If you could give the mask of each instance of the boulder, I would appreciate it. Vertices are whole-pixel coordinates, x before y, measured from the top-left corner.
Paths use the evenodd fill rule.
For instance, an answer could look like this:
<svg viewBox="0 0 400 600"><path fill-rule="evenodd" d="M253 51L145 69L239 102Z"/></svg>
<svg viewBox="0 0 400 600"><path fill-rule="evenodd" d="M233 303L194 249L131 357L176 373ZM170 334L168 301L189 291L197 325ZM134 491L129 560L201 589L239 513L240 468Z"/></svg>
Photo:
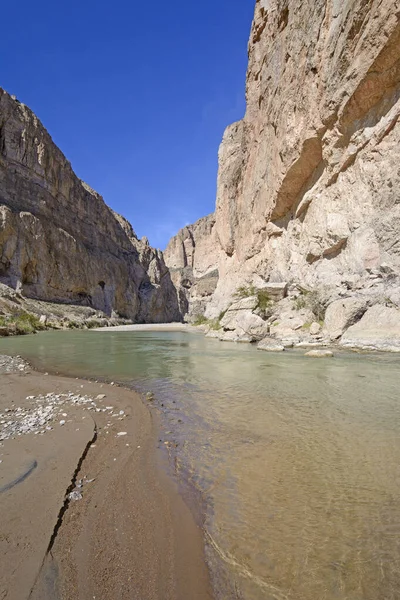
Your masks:
<svg viewBox="0 0 400 600"><path fill-rule="evenodd" d="M285 348L291 348L295 346L300 343L300 338L296 336L286 336L288 337L283 337L280 341L284 347Z"/></svg>
<svg viewBox="0 0 400 600"><path fill-rule="evenodd" d="M288 282L279 282L273 283L273 281L259 287L268 294L273 301L277 302L285 298L287 294L288 286Z"/></svg>
<svg viewBox="0 0 400 600"><path fill-rule="evenodd" d="M271 352L280 352L285 350L285 348L283 344L276 340L272 338L264 338L264 339L260 341L257 345L257 349L260 350Z"/></svg>
<svg viewBox="0 0 400 600"><path fill-rule="evenodd" d="M226 313L244 310L249 310L251 311L257 308L258 300L257 296L250 296L248 297L242 298L232 303L228 309Z"/></svg>
<svg viewBox="0 0 400 600"><path fill-rule="evenodd" d="M400 310L397 308L392 308L382 305L377 304L368 309L359 322L349 328L344 334L341 339L340 344L345 347L369 350L380 350L385 351L400 352Z"/></svg>
<svg viewBox="0 0 400 600"><path fill-rule="evenodd" d="M319 349L317 350L312 350L306 353L305 356L309 357L318 358L324 358L333 357L334 355L332 351L324 349Z"/></svg>
<svg viewBox="0 0 400 600"><path fill-rule="evenodd" d="M222 328L227 331L233 331L238 330L242 333L250 336L254 336L260 339L268 333L268 325L261 317L253 313L252 310L256 308L258 301L256 297L250 297L248 298L244 298L231 305L222 319L221 324Z"/></svg>
<svg viewBox="0 0 400 600"><path fill-rule="evenodd" d="M252 343L254 340L253 336L247 334L240 331L226 331L228 332L223 332L219 334L220 341L234 342L239 343Z"/></svg>
<svg viewBox="0 0 400 600"><path fill-rule="evenodd" d="M277 313L275 321L272 322L271 327L271 332L276 337L280 338L295 337L295 336L300 337L302 333L309 333L305 330L305 326L312 320L313 316L310 310L305 310L300 312L296 311L285 311L281 313Z"/></svg>
<svg viewBox="0 0 400 600"><path fill-rule="evenodd" d="M315 336L319 334L321 331L321 325L317 322L313 322L310 327L309 331L311 335Z"/></svg>
<svg viewBox="0 0 400 600"><path fill-rule="evenodd" d="M367 308L367 300L363 298L350 297L334 301L328 307L325 316L324 329L328 336L333 340L340 338L346 329L351 326L359 320L365 312Z"/></svg>

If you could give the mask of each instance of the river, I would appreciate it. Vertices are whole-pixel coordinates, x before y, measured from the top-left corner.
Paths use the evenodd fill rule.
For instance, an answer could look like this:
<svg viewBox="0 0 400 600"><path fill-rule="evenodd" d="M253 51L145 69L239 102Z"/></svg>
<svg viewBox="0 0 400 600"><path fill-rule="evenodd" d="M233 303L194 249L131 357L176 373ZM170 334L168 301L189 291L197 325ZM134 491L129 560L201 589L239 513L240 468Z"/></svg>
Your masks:
<svg viewBox="0 0 400 600"><path fill-rule="evenodd" d="M332 359L317 360L305 357L303 351L264 354L250 345L228 344L198 334L179 332L121 332L63 331L0 339L0 353L19 354L31 360L38 369L123 382L143 393L151 390L162 413L163 436L160 444L170 440L171 459L178 477L201 499L207 554L217 598L255 600L398 600L400 593L400 357L393 355L339 353Z"/></svg>

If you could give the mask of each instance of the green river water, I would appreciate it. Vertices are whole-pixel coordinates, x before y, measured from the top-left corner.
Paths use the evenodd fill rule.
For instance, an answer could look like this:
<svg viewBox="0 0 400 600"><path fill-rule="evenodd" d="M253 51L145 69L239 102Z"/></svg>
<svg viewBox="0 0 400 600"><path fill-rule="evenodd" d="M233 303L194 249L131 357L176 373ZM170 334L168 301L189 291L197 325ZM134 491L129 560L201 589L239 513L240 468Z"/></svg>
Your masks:
<svg viewBox="0 0 400 600"><path fill-rule="evenodd" d="M19 354L33 361L38 368L78 376L101 377L127 384L142 392L152 390L162 413L164 438L178 442L172 464L187 486L201 495L207 554L217 598L255 600L398 600L400 596L400 357L395 355L373 355L339 354L333 359L316 360L304 357L303 352L263 353L248 345L227 344L195 334L175 332L116 332L70 331L41 333L34 336L1 339L0 353Z"/></svg>

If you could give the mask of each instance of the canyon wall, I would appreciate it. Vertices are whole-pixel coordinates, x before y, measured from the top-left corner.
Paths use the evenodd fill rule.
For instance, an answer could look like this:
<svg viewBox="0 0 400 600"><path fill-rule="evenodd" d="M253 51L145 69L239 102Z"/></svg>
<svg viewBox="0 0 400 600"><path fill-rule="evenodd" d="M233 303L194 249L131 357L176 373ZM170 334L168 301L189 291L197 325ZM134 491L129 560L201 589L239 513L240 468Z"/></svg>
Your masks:
<svg viewBox="0 0 400 600"><path fill-rule="evenodd" d="M318 290L331 302L342 297L361 295L373 302L386 302L399 307L400 239L400 124L400 4L399 0L257 0L248 49L249 61L246 90L247 109L243 120L228 127L219 150L219 168L215 220L211 233L212 241L206 242L207 232L203 231L191 258L193 271L205 274L207 265L219 274L217 287L206 303L205 315L213 319L229 306L238 287L249 284L261 289L271 283L286 283L309 292ZM168 246L167 263L178 266L180 233Z"/></svg>
<svg viewBox="0 0 400 600"><path fill-rule="evenodd" d="M218 283L218 265L220 254L220 248L215 229L215 215L211 214L180 230L176 236L171 239L164 253L165 260L168 266L172 280L177 290L181 313L191 320L204 313Z"/></svg>
<svg viewBox="0 0 400 600"><path fill-rule="evenodd" d="M90 306L111 315L115 313L139 322L162 322L181 319L175 290L161 252L150 247L146 238L139 240L128 222L110 209L99 195L75 175L69 163L35 115L23 104L0 88L0 281L17 290L26 297L55 302Z"/></svg>

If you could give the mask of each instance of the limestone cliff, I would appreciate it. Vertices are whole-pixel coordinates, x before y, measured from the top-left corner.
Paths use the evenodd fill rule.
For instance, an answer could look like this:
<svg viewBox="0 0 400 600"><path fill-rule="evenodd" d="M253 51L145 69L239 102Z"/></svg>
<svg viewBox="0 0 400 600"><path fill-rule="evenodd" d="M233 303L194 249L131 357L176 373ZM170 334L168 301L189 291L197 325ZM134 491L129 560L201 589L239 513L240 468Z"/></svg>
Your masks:
<svg viewBox="0 0 400 600"><path fill-rule="evenodd" d="M146 238L139 240L128 222L110 209L100 195L76 177L69 163L35 115L23 104L0 89L0 281L16 289L27 297L56 302L91 306L110 315L114 312L140 322L161 322L181 319L175 291L161 252L150 247Z"/></svg>
<svg viewBox="0 0 400 600"><path fill-rule="evenodd" d="M192 258L193 270L197 270L197 262L213 264L219 271L218 285L206 308L206 316L215 317L231 303L233 294L239 286L254 284L259 289L271 282L286 282L309 291L320 290L330 302L342 296L361 295L374 303L387 300L399 306L400 240L400 172L399 167L400 115L400 0L257 0L248 49L249 57L246 91L247 109L243 120L227 128L219 152L219 171L213 242L201 246L209 248L211 256L198 255L196 249Z"/></svg>
<svg viewBox="0 0 400 600"><path fill-rule="evenodd" d="M181 313L188 316L189 320L204 312L211 297L216 288L218 281L218 272L219 246L215 233L215 215L211 214L199 220L193 225L185 226L175 237L171 239L164 253L165 260L169 268L172 280L177 290Z"/></svg>

